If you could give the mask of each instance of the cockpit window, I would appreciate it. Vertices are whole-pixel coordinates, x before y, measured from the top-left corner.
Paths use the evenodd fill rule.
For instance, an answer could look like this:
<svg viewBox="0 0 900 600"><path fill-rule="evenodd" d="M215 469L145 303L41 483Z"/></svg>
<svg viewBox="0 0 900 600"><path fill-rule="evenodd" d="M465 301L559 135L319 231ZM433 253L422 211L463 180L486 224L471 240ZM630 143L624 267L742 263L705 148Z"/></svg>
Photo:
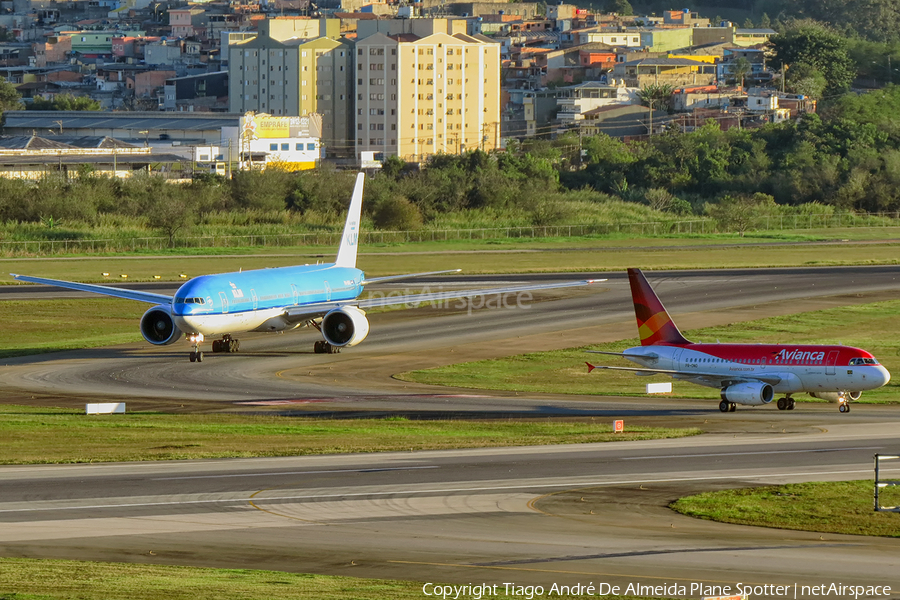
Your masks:
<svg viewBox="0 0 900 600"><path fill-rule="evenodd" d="M174 299L174 303L179 304L197 304L201 305L205 304L205 300L201 297L190 297L186 298L182 297L177 297Z"/></svg>
<svg viewBox="0 0 900 600"><path fill-rule="evenodd" d="M850 360L849 366L875 365L878 365L879 363L876 359L872 358L854 358Z"/></svg>

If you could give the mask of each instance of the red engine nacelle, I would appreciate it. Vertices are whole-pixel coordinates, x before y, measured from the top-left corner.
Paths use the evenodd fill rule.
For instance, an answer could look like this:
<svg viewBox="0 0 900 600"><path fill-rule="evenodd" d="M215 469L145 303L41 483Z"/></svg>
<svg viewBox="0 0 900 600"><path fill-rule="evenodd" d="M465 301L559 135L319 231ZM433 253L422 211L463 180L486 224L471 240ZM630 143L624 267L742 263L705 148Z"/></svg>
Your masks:
<svg viewBox="0 0 900 600"><path fill-rule="evenodd" d="M170 345L181 339L183 332L176 326L171 313L171 307L167 305L159 305L148 310L142 317L140 323L140 330L142 335L146 341L154 345Z"/></svg>
<svg viewBox="0 0 900 600"><path fill-rule="evenodd" d="M369 323L363 311L355 307L342 307L331 311L323 317L321 328L323 336L328 343L336 347L350 347L361 343L366 337L369 331Z"/></svg>
<svg viewBox="0 0 900 600"><path fill-rule="evenodd" d="M721 399L730 402L747 405L763 405L772 402L774 395L773 387L769 384L761 382L746 382L729 386L721 390Z"/></svg>

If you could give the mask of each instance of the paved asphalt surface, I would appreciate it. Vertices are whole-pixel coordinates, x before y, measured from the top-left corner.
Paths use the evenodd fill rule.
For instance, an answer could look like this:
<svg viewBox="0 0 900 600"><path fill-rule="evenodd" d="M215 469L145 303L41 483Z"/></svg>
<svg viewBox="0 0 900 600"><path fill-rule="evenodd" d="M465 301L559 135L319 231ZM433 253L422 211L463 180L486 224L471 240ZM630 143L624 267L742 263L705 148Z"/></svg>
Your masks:
<svg viewBox="0 0 900 600"><path fill-rule="evenodd" d="M695 491L780 482L871 478L873 453L900 453L900 412L896 407L857 405L845 416L832 405L801 405L793 413L760 406L722 415L710 401L462 394L395 381L389 375L411 368L634 336L634 325L626 279L617 273L605 284L543 296L517 310L420 309L372 314L372 334L362 345L335 356L311 354L312 335L247 336L238 355L211 355L201 365L187 362L186 348L126 346L9 360L0 370L0 392L12 399L29 393L61 402L122 397L140 407L167 408L186 401L199 410L271 410L352 415L361 413L589 415L625 417L627 423L701 427L710 433L695 438L589 445L293 458L95 465L0 467L0 555L237 567L462 583L599 584L685 585L689 596L701 596L690 585L888 585L900 591L900 539L795 532L718 524L676 515L665 506L675 498ZM648 277L682 328L895 297L900 285L898 267L839 268L653 273ZM443 286L523 281L525 277L458 279ZM794 597L791 592L754 597Z"/></svg>

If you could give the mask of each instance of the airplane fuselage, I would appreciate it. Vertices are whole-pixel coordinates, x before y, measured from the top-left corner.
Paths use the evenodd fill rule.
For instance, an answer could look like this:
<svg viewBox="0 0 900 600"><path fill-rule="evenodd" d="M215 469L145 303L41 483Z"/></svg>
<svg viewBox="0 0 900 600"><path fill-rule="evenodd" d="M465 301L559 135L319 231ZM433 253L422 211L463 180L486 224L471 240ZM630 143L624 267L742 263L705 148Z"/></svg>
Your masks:
<svg viewBox="0 0 900 600"><path fill-rule="evenodd" d="M886 384L890 378L888 371L868 352L854 347L827 345L697 344L639 346L625 350L626 358L646 368L680 371L674 378L709 387L722 387L722 379L730 379L735 383L749 381L768 381L776 392L783 394L858 391L876 389Z"/></svg>
<svg viewBox="0 0 900 600"><path fill-rule="evenodd" d="M250 331L279 331L296 327L298 323L285 321L282 316L287 308L321 302L351 301L358 297L363 289L364 272L358 269L327 264L275 268L199 276L183 284L176 293L172 306L172 316L179 328L186 333L200 333L206 336L228 334Z"/></svg>

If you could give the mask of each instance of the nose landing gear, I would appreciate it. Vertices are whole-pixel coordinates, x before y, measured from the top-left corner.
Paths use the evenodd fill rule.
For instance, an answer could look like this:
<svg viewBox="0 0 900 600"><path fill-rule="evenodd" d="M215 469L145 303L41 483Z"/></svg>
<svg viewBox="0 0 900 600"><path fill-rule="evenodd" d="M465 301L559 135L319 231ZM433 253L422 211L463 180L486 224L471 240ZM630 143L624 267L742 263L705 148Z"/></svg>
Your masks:
<svg viewBox="0 0 900 600"><path fill-rule="evenodd" d="M190 362L202 362L203 358L203 353L199 350L199 346L204 340L203 334L198 333L196 334L192 334L188 336L188 340L191 342L192 350L189 355Z"/></svg>

